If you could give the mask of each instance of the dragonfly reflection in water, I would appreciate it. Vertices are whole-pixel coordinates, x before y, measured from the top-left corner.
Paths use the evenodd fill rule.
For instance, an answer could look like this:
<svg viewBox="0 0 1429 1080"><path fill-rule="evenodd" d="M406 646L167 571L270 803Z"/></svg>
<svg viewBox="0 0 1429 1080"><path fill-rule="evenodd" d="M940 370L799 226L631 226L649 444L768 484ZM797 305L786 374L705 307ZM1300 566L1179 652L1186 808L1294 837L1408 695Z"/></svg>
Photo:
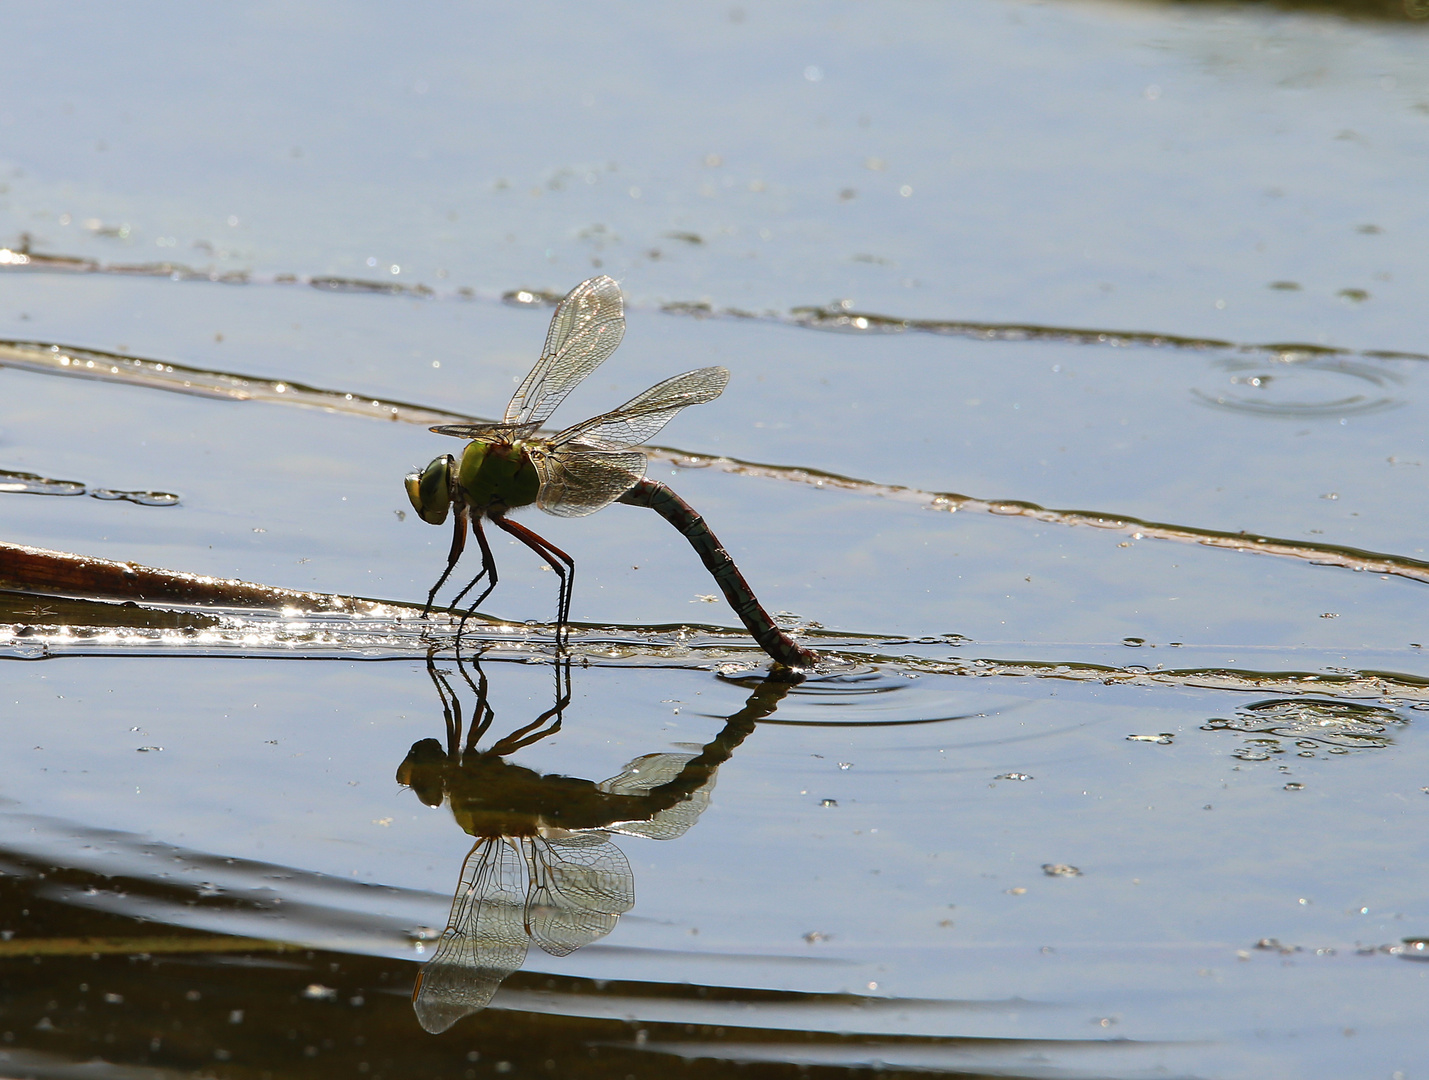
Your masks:
<svg viewBox="0 0 1429 1080"><path fill-rule="evenodd" d="M532 721L480 751L478 745L493 723L486 675L474 660L478 678L475 682L458 654L458 672L477 697L465 737L460 699L430 656L427 669L443 703L447 740L423 739L414 744L396 773L398 782L409 787L429 806L448 805L460 828L477 839L463 865L446 928L414 987L413 1003L420 1024L431 1033L443 1032L463 1017L484 1008L504 979L521 967L531 940L551 955L564 956L607 935L634 903L633 876L625 856L610 840L611 832L662 840L680 837L708 805L718 768L791 689L789 681L760 681L744 706L699 753L652 753L632 760L619 774L599 783L574 777L541 774L503 759L558 730L570 698L570 661L556 661L556 703Z"/></svg>
<svg viewBox="0 0 1429 1080"><path fill-rule="evenodd" d="M575 562L567 553L506 514L534 503L549 515L583 517L616 501L652 508L686 536L755 640L779 663L798 670L814 667L817 655L794 642L768 615L723 547L699 515L665 484L645 478L646 455L635 448L653 438L682 408L715 400L727 384L730 372L718 365L690 371L660 382L619 407L543 439L538 430L570 392L615 351L624 334L623 299L617 282L603 274L576 285L556 307L541 357L516 390L500 423L433 426L433 432L470 440L459 460L447 453L404 479L410 502L423 521L440 525L453 513L453 537L446 568L429 593L424 616L463 553L468 522L482 552L482 570L452 601L453 608L484 578L488 585L462 617L462 623L497 587L497 567L482 525L487 519L537 553L559 577L556 642L568 628Z"/></svg>

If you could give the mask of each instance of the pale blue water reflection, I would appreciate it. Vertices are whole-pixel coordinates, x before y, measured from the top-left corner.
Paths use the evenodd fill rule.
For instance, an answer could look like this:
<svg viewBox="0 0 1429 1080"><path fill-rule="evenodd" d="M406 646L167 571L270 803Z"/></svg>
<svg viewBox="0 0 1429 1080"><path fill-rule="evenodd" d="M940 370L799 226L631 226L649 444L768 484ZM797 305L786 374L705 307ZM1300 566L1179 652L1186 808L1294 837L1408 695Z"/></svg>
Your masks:
<svg viewBox="0 0 1429 1080"><path fill-rule="evenodd" d="M1230 338L1413 349L1420 344L1416 309L1429 239L1410 177L1423 172L1429 115L1424 25L1359 23L1245 6L982 2L956 5L639 5L623 10L423 4L397 19L377 7L312 4L237 9L221 18L146 4L84 19L55 19L46 5L11 5L6 37L22 44L5 69L11 104L0 113L6 229L33 233L45 247L121 260L171 258L232 269L343 274L502 290L520 286L565 290L598 260L639 300L710 300L758 311L849 297L884 313L1139 329Z"/></svg>
<svg viewBox="0 0 1429 1080"><path fill-rule="evenodd" d="M1213 1044L1212 1048L1164 1045L1152 1058L1204 1070L1217 1062L1232 1073L1312 1049L1332 1075L1415 1014L1421 967L1369 949L1396 944L1426 918L1422 860L1406 860L1425 814L1412 709L1396 712L1394 735L1356 754L1255 758L1209 721L1226 703L1221 693L897 676L812 681L792 689L722 768L710 808L675 842L624 844L637 904L604 939L562 959L533 953L528 970L922 1000L924 1005L870 1013L871 1032L1087 1040L1098 1030L1137 1042ZM446 896L471 843L443 809L427 809L389 780L411 742L442 735L442 707L421 662L375 665L88 659L10 667L16 721L6 731L7 847L132 880L126 891L68 896L68 903L175 923L415 960L445 918ZM560 728L513 759L542 774L615 775L631 757L707 742L750 692L700 672L592 668L573 672L573 698ZM526 720L551 706L548 665L489 664L493 710ZM171 905L149 892L166 878L261 902L256 910ZM200 679L209 693L182 709L155 710L152 688ZM1298 1031L1294 1051L1276 1035L1251 1037L1249 1028ZM529 997L500 993L495 1008L532 1008ZM744 1016L740 1023L785 1023L779 1009ZM1109 1048L1091 1070L1121 1075ZM807 1024L843 1023L808 1005ZM1077 877L1048 876L1050 864L1075 865ZM1085 1048L1050 1058L1072 1067ZM637 1014L671 1015L653 1000ZM108 834L68 823L103 821ZM1292 953L1256 945L1273 938Z"/></svg>

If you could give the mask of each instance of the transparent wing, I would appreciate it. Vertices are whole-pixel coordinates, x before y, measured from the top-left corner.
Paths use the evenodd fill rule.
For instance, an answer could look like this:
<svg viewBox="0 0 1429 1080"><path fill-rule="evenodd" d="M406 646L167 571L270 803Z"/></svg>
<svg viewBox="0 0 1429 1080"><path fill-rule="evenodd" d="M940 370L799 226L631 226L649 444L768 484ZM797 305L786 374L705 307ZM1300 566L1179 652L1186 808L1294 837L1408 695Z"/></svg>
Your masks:
<svg viewBox="0 0 1429 1080"><path fill-rule="evenodd" d="M414 1010L423 1028L432 1033L444 1032L460 1019L485 1007L501 983L522 965L528 948L523 916L528 882L522 858L504 839L479 839L466 859L445 930L432 957L420 971L413 995Z"/></svg>
<svg viewBox="0 0 1429 1080"><path fill-rule="evenodd" d="M494 442L510 442L516 439L526 439L537 430L538 424L457 424L434 426L428 429L434 433L452 436L468 440L481 438Z"/></svg>
<svg viewBox="0 0 1429 1080"><path fill-rule="evenodd" d="M602 275L583 282L571 290L557 307L551 322L542 356L520 385L504 413L504 423L511 425L541 425L569 392L607 358L620 343L624 332L623 303L619 286L612 278Z"/></svg>
<svg viewBox="0 0 1429 1080"><path fill-rule="evenodd" d="M645 475L646 455L626 449L651 439L681 408L715 399L723 391L730 374L724 367L708 367L672 377L647 390L618 409L565 429L542 447L528 451L542 481L537 502L541 509L556 516L576 517L595 512L619 498Z"/></svg>
<svg viewBox="0 0 1429 1080"><path fill-rule="evenodd" d="M533 880L526 907L526 929L533 940L550 955L563 956L612 932L620 915L632 909L634 902L633 875L625 857L604 832L582 832L559 838L530 840Z"/></svg>
<svg viewBox="0 0 1429 1080"><path fill-rule="evenodd" d="M574 445L609 451L623 450L646 442L657 434L673 416L685 407L711 401L720 396L731 375L723 366L713 366L687 372L662 381L616 409L566 429L551 439L551 446Z"/></svg>
<svg viewBox="0 0 1429 1080"><path fill-rule="evenodd" d="M643 795L655 788L674 781L690 761L700 755L696 753L654 753L641 756L629 762L619 774L597 784L599 791L620 795Z"/></svg>
<svg viewBox="0 0 1429 1080"><path fill-rule="evenodd" d="M647 820L611 823L610 831L660 840L677 838L690 828L709 805L717 774L712 768L708 779L681 802L657 812ZM597 788L608 793L622 795L644 795L656 788L675 780L689 762L700 754L657 753L642 756L630 762L620 774L600 783Z"/></svg>
<svg viewBox="0 0 1429 1080"><path fill-rule="evenodd" d="M614 453L570 448L564 451L548 452L543 447L531 446L527 450L540 478L537 506L554 516L577 517L595 512L619 498L644 476L647 461L644 454L632 451Z"/></svg>

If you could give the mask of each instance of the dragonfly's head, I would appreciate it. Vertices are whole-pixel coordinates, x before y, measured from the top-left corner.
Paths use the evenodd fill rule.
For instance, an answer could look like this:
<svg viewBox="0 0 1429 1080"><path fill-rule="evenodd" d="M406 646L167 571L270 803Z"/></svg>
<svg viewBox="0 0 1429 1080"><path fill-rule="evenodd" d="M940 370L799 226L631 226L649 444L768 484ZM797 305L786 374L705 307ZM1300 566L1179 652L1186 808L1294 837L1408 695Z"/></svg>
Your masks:
<svg viewBox="0 0 1429 1080"><path fill-rule="evenodd" d="M412 472L406 476L404 481L409 500L422 520L440 526L446 519L451 505L451 480L455 464L451 455L443 455L433 460L424 470Z"/></svg>
<svg viewBox="0 0 1429 1080"><path fill-rule="evenodd" d="M442 745L435 739L427 738L414 743L396 773L397 782L412 789L425 805L435 807L442 804L446 791L446 771L448 764L448 757Z"/></svg>

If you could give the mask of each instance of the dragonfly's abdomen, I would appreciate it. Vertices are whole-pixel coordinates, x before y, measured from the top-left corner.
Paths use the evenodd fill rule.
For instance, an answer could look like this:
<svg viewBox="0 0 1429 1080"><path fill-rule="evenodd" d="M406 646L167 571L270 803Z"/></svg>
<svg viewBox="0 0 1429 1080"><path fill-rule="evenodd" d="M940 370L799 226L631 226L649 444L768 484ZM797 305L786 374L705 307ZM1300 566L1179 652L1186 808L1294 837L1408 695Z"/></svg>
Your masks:
<svg viewBox="0 0 1429 1080"><path fill-rule="evenodd" d="M685 536L721 589L727 600L756 641L777 662L794 669L812 669L819 661L817 654L797 643L775 623L762 606L732 559L699 514L669 487L660 482L643 478L618 499L621 503L652 508Z"/></svg>
<svg viewBox="0 0 1429 1080"><path fill-rule="evenodd" d="M459 482L472 508L477 511L512 509L535 503L539 488L539 477L531 460L520 443L492 443L476 439L465 448L459 468Z"/></svg>

